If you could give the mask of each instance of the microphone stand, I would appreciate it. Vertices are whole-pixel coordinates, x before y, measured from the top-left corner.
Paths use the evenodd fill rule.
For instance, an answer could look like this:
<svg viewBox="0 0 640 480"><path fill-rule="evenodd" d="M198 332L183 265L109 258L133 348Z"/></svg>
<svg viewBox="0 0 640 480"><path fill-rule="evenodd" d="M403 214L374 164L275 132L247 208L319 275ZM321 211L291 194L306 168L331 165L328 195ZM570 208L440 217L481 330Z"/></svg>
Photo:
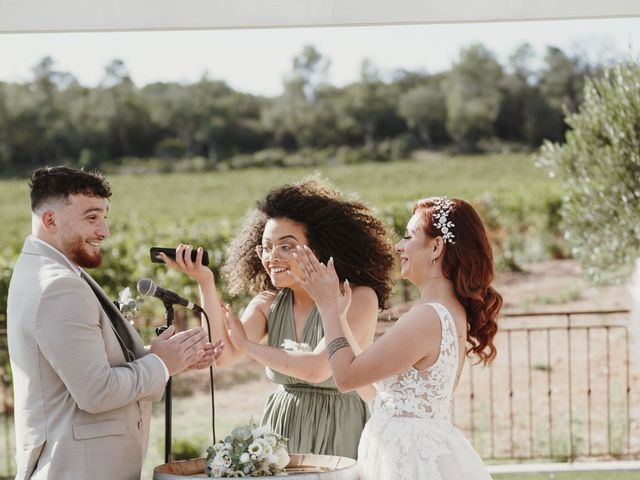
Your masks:
<svg viewBox="0 0 640 480"><path fill-rule="evenodd" d="M171 459L172 427L172 378L170 377L166 383L165 392L165 463L170 463ZM215 423L215 407L214 386L213 365L209 367L211 398L212 428L213 443L216 444ZM174 317L173 302L169 301L163 301L166 312L166 326L156 327L156 335L159 335L172 325ZM201 313L204 315L207 321L207 329L209 342L212 342L211 332L209 319L205 311L200 308Z"/></svg>
<svg viewBox="0 0 640 480"><path fill-rule="evenodd" d="M169 376L165 389L165 463L170 463L171 459L172 427L172 378ZM168 302L163 302L166 310L166 327L161 329L162 331L171 326L173 322L174 316L173 304Z"/></svg>

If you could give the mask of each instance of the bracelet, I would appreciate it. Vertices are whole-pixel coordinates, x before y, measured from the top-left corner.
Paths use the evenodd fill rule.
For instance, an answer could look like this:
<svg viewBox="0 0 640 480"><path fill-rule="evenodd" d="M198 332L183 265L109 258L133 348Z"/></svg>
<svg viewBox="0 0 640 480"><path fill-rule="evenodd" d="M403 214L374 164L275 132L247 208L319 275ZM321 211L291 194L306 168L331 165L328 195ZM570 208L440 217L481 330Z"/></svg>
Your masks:
<svg viewBox="0 0 640 480"><path fill-rule="evenodd" d="M330 359L332 355L336 353L340 349L350 346L348 340L344 337L338 337L329 343L327 347L328 358Z"/></svg>

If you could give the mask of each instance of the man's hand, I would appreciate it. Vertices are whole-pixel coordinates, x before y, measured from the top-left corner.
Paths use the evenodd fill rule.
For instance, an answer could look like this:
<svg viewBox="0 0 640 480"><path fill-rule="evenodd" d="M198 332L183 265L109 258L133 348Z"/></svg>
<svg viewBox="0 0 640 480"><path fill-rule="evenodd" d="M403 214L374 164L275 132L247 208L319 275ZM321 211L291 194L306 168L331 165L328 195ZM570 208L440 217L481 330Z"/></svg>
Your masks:
<svg viewBox="0 0 640 480"><path fill-rule="evenodd" d="M194 369L205 369L210 367L221 354L224 348L224 343L220 340L212 344L207 342L204 347L204 355L200 360L193 364L188 367Z"/></svg>
<svg viewBox="0 0 640 480"><path fill-rule="evenodd" d="M205 346L207 343L207 335L205 331L202 327L198 327L175 334L175 329L173 324L153 341L150 348L151 353L158 355L166 365L170 375L174 375L182 371L188 367L201 361L205 355Z"/></svg>

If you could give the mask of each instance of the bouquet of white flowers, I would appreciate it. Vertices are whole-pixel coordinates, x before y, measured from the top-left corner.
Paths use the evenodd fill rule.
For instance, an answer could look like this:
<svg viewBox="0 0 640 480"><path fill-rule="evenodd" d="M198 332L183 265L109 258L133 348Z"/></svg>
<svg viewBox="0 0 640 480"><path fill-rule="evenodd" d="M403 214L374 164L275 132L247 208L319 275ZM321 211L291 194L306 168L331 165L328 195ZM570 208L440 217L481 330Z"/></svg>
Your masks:
<svg viewBox="0 0 640 480"><path fill-rule="evenodd" d="M208 477L234 477L257 476L269 476L284 472L284 468L288 465L290 459L286 447L286 439L281 436L271 432L265 427L260 427L253 424L234 428L229 436L208 448L207 464L205 472Z"/></svg>

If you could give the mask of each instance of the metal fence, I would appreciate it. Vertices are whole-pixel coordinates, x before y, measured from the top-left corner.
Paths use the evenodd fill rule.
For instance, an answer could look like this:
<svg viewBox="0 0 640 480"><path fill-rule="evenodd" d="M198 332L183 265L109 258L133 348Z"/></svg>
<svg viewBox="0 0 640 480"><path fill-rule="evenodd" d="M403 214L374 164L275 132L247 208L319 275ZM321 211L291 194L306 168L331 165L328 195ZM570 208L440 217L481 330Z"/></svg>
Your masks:
<svg viewBox="0 0 640 480"><path fill-rule="evenodd" d="M467 365L458 385L454 407L456 424L472 442L483 459L490 460L554 459L571 461L582 457L617 458L640 458L640 398L638 385L638 369L634 369L627 323L629 314L628 310L608 310L604 311L526 313L505 315L500 322L500 331L496 338L498 357L489 368ZM0 479L14 473L14 448L12 404L8 373L1 369L2 379L0 386ZM0 358L6 358L6 329L0 323ZM382 334L393 322L381 321L377 332Z"/></svg>
<svg viewBox="0 0 640 480"><path fill-rule="evenodd" d="M640 396L637 388L638 370L631 367L634 360L630 355L630 339L627 324L630 313L626 310L528 313L506 315L501 319L500 332L496 339L498 357L490 368L467 366L456 393L455 408L456 423L471 440L483 459L500 460L550 459L570 461L583 457L618 458L638 458L640 454Z"/></svg>

